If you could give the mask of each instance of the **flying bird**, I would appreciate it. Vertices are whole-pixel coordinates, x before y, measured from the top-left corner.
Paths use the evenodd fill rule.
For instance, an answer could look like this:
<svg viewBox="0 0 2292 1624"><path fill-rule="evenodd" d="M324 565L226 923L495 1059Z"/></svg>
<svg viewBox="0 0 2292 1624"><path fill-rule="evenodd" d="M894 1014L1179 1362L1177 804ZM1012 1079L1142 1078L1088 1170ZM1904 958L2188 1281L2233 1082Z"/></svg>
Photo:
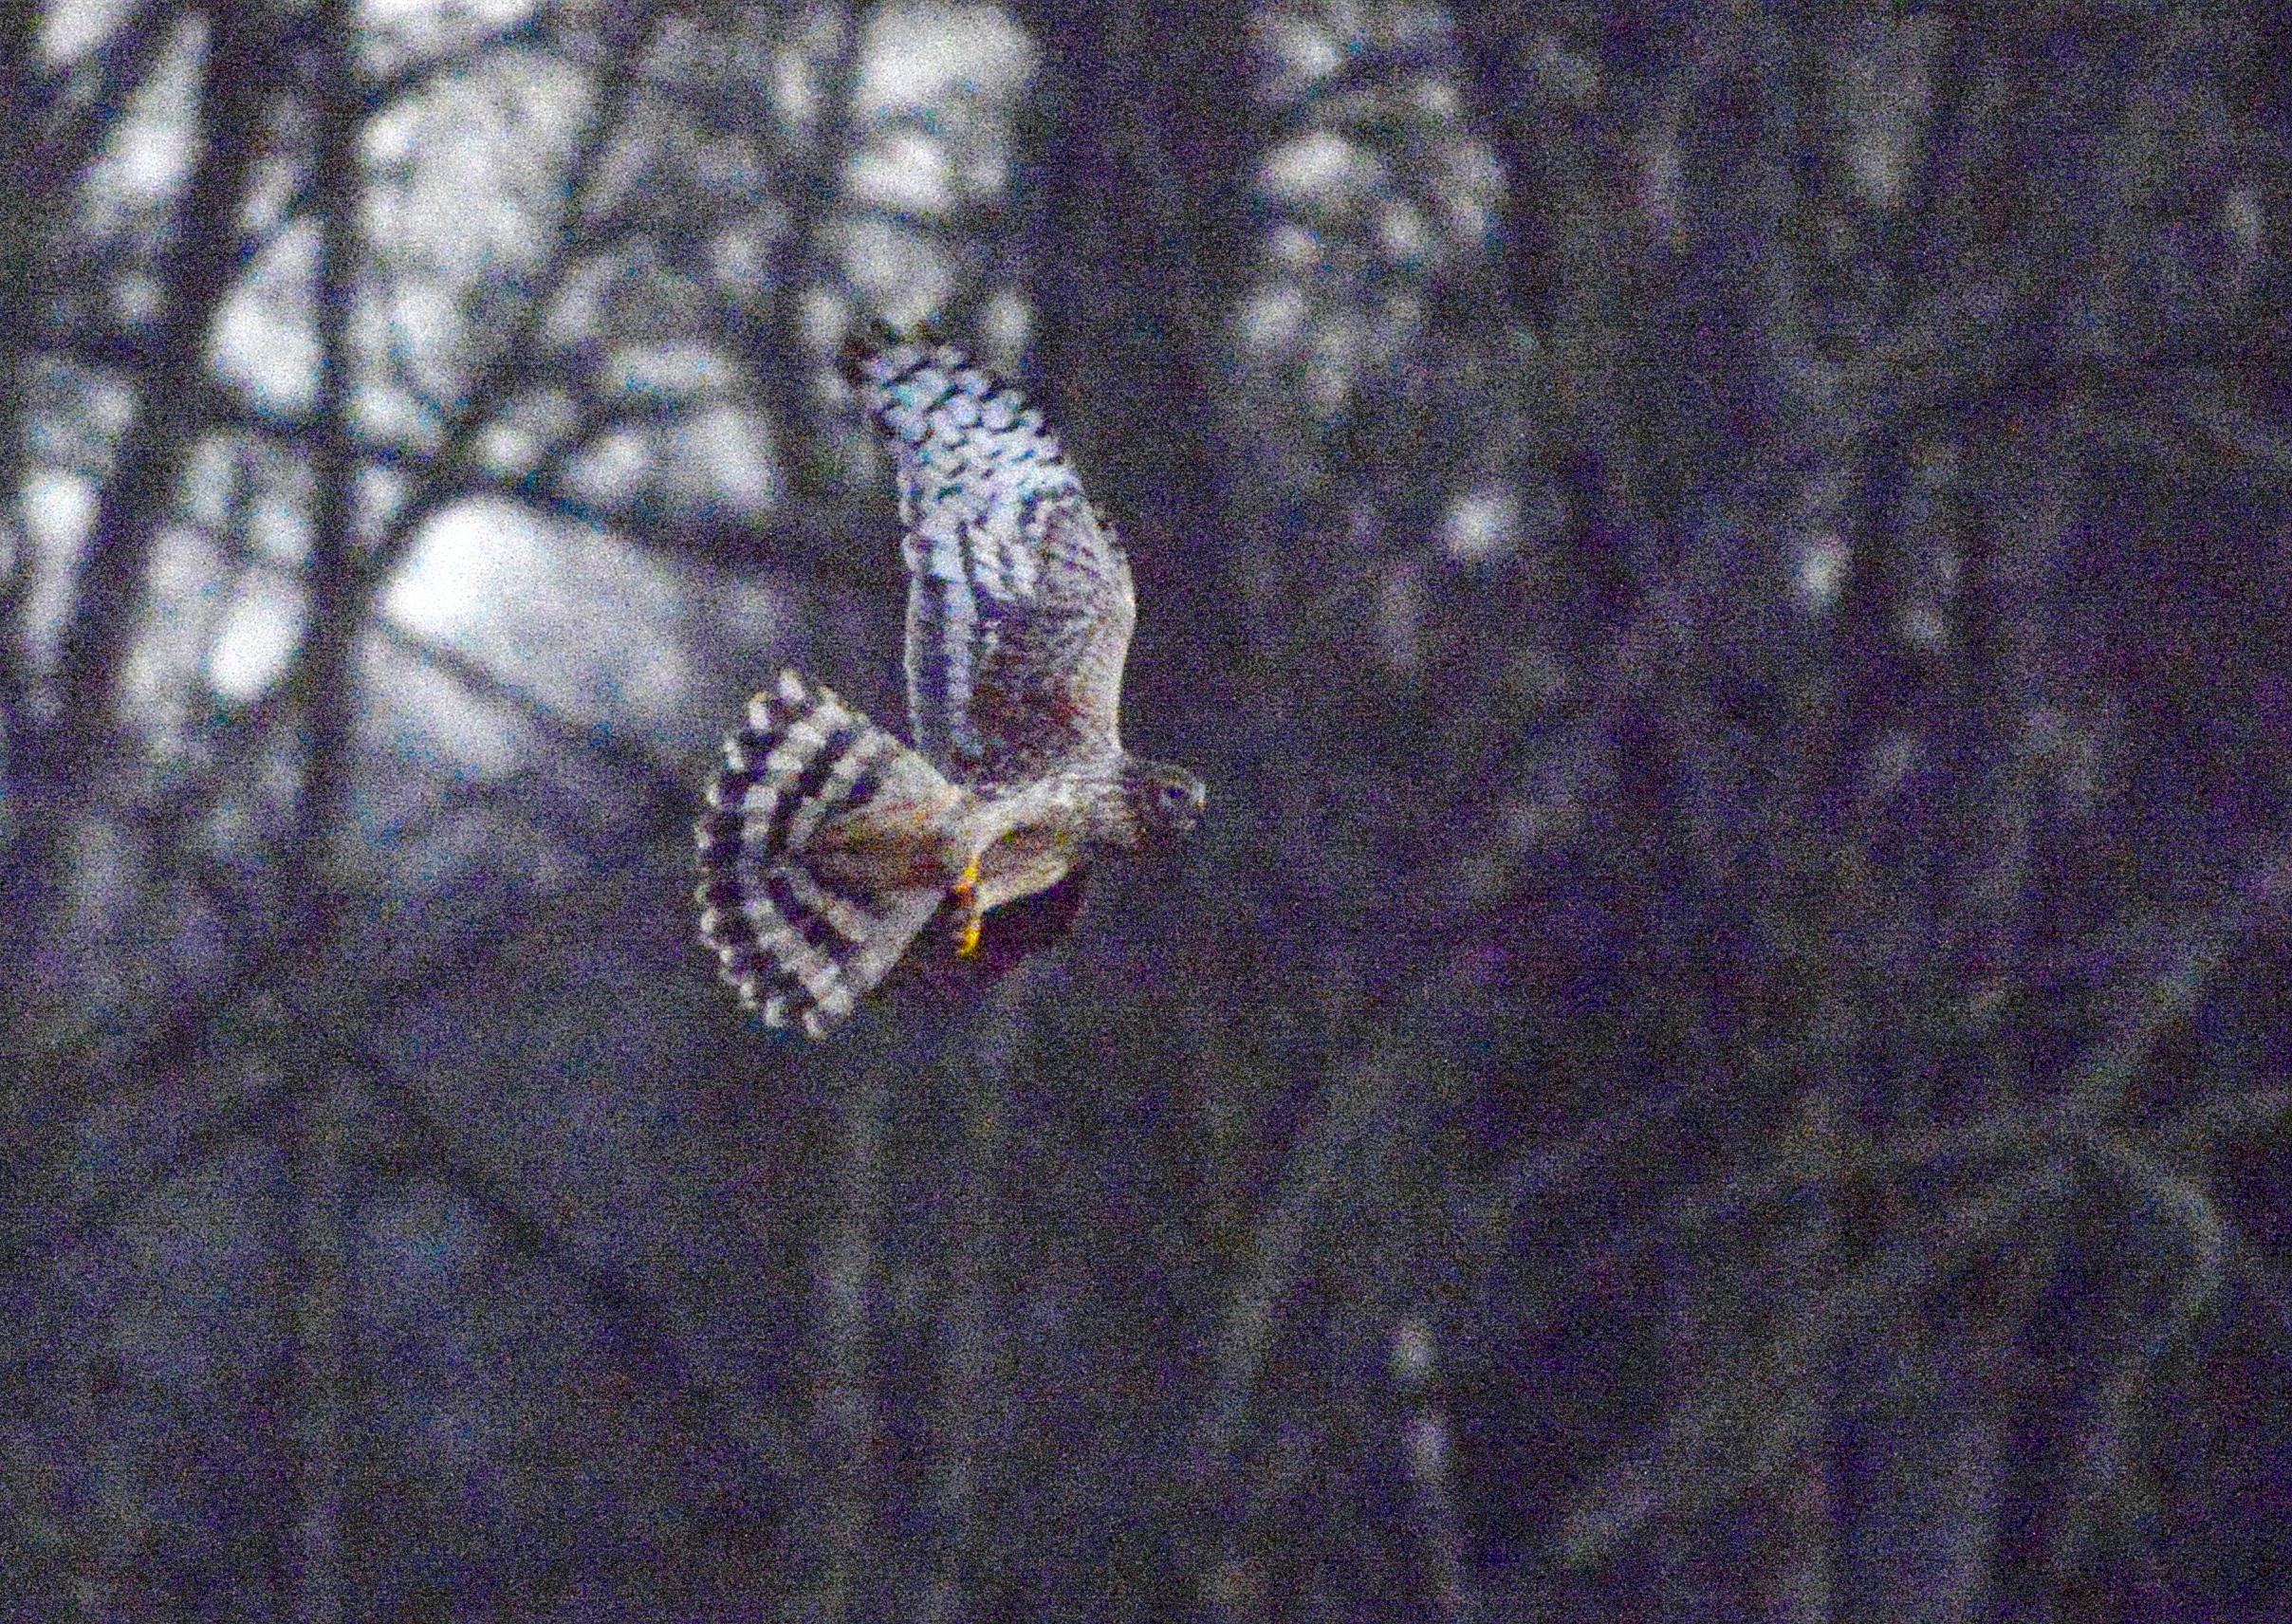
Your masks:
<svg viewBox="0 0 2292 1624"><path fill-rule="evenodd" d="M845 345L842 367L896 460L909 592L905 640L911 741L904 743L835 693L791 670L749 702L744 726L727 740L696 825L701 937L719 956L723 977L768 1024L824 1038L905 957L978 966L1054 938L1072 921L1086 870L1101 858L1156 847L1192 830L1204 811L1205 784L1190 770L1129 755L1118 736L1120 680L1137 613L1131 572L1117 535L1090 504L1058 442L1022 395L952 345L880 330Z"/></svg>

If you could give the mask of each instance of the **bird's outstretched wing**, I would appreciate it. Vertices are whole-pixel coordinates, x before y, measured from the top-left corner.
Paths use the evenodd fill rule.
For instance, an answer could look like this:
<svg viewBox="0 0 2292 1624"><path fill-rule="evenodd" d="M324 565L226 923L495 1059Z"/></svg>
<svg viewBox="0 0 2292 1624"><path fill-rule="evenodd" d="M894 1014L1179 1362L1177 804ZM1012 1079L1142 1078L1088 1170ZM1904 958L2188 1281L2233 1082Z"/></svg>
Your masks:
<svg viewBox="0 0 2292 1624"><path fill-rule="evenodd" d="M1056 440L1020 394L954 347L879 332L846 347L843 366L896 458L910 582L906 657L914 742L959 784L1004 784L1032 780L1074 763L1119 756L1118 715L1122 669L1136 614L1130 571L1114 531L1095 512Z"/></svg>

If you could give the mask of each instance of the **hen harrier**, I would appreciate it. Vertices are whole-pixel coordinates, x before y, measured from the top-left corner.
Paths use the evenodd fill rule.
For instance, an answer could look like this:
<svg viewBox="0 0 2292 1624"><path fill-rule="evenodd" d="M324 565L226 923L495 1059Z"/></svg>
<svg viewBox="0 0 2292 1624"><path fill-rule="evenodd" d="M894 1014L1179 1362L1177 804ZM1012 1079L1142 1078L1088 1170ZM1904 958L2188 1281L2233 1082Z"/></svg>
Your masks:
<svg viewBox="0 0 2292 1624"><path fill-rule="evenodd" d="M745 727L728 740L696 826L701 936L720 956L723 976L768 1024L824 1037L905 954L945 907L953 954L971 958L994 910L1024 915L1030 898L1058 930L1071 918L1080 877L1100 856L1132 852L1191 831L1203 812L1205 786L1191 771L1128 755L1117 733L1120 679L1136 614L1131 573L1114 531L1094 510L1056 441L1019 393L950 346L883 333L846 346L843 367L896 457L910 588L906 645L912 747L793 670L749 702Z"/></svg>

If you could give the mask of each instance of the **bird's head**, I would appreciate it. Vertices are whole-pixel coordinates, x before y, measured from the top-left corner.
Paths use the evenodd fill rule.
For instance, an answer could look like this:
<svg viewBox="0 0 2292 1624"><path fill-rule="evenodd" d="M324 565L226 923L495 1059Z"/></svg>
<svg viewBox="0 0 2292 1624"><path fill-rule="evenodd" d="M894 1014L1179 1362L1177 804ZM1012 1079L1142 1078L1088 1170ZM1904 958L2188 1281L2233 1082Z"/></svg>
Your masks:
<svg viewBox="0 0 2292 1624"><path fill-rule="evenodd" d="M1167 764L1133 760L1124 774L1124 793L1143 843L1173 840L1191 832L1201 819L1207 798L1203 781L1187 769Z"/></svg>

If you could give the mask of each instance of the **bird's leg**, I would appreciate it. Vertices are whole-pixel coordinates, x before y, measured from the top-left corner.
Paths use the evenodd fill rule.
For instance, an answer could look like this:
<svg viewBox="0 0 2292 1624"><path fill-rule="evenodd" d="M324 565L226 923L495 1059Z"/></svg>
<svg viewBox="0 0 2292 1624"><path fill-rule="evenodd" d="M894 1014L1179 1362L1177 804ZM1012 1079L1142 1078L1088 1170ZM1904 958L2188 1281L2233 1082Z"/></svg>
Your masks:
<svg viewBox="0 0 2292 1624"><path fill-rule="evenodd" d="M980 876L979 860L974 856L955 882L951 894L964 916L963 930L956 948L957 956L970 956L977 951L983 929L983 914L978 906L977 886Z"/></svg>

